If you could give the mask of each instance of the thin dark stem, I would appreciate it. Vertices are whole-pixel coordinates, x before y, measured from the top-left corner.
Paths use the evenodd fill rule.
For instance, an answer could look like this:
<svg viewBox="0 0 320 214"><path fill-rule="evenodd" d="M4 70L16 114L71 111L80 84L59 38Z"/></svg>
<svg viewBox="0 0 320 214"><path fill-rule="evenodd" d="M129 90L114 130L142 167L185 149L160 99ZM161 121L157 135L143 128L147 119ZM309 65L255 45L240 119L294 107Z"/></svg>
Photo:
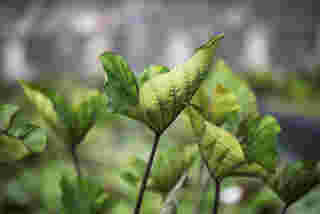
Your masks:
<svg viewBox="0 0 320 214"><path fill-rule="evenodd" d="M146 170L143 178L142 183L140 187L138 198L135 209L134 210L134 214L139 214L141 206L142 206L143 196L146 189L147 183L152 166L155 155L156 153L158 143L159 145L160 134L156 133L150 156L148 161Z"/></svg>
<svg viewBox="0 0 320 214"><path fill-rule="evenodd" d="M78 144L72 144L71 149L71 153L73 161L75 166L78 179L81 180L82 176L80 167L79 158L77 154L76 149Z"/></svg>
<svg viewBox="0 0 320 214"><path fill-rule="evenodd" d="M290 205L289 203L286 203L284 207L281 212L281 214L285 214Z"/></svg>
<svg viewBox="0 0 320 214"><path fill-rule="evenodd" d="M218 211L220 199L220 186L221 182L217 179L215 179L215 197L213 203L212 214L218 214Z"/></svg>

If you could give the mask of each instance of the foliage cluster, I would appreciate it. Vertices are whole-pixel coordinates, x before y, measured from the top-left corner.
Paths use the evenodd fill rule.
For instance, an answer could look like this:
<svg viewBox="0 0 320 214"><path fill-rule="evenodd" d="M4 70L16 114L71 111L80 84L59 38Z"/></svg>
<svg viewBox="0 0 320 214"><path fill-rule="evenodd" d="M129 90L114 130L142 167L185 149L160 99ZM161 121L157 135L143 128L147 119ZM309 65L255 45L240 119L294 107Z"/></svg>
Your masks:
<svg viewBox="0 0 320 214"><path fill-rule="evenodd" d="M174 213L179 209L178 203L185 196L187 188L196 188L194 171L204 164L215 186L215 197L211 196L213 203L213 212L218 213L219 198L222 182L225 178L237 176L260 178L285 204L284 212L292 204L308 193L319 181L316 161L303 160L291 163L282 160L277 150L277 137L281 129L276 119L271 115L262 115L258 112L256 98L246 81L237 76L221 58L213 62L218 44L225 35L217 34L196 50L186 62L171 69L161 65L151 65L137 77L124 58L112 52L106 52L99 56L105 72L105 80L103 92L95 89L80 89L70 95L63 92L22 81L19 82L29 100L35 107L51 130L63 140L70 152L77 172L77 178L72 180L65 176L60 179L61 196L59 206L60 213L69 214L90 214L99 213L103 210L111 210L120 203L130 203L136 200L131 196L140 188L134 213L139 214L145 193L159 195L159 213ZM83 174L76 148L81 143L98 120L107 120L111 113L118 114L139 121L154 133L154 142L148 162L138 154L128 158L127 168L121 169L120 177L126 184L127 200L122 197L108 194L99 184ZM0 131L1 161L10 164L32 155L38 155L45 150L48 140L47 130L29 122L14 104L0 105ZM192 142L183 144L172 144L169 148L163 149L156 154L160 139L171 124L175 123L179 116L184 122L184 132L192 134Z"/></svg>

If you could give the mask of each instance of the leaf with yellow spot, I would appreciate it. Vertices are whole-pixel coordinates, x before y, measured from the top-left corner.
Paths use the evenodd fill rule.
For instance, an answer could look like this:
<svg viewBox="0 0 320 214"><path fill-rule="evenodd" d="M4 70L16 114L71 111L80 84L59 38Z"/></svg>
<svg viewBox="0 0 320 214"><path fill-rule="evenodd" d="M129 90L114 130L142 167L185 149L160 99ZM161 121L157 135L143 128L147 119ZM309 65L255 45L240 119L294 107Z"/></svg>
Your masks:
<svg viewBox="0 0 320 214"><path fill-rule="evenodd" d="M160 133L168 127L176 118L179 114L186 106L189 103L193 96L201 85L202 81L206 78L210 70L213 61L213 57L215 54L215 50L218 44L219 40L223 38L223 34L218 34L212 38L202 46L196 50L193 56L184 63L176 66L169 72L158 75L143 84L140 90L139 98L141 109L143 110L146 123L156 132Z"/></svg>

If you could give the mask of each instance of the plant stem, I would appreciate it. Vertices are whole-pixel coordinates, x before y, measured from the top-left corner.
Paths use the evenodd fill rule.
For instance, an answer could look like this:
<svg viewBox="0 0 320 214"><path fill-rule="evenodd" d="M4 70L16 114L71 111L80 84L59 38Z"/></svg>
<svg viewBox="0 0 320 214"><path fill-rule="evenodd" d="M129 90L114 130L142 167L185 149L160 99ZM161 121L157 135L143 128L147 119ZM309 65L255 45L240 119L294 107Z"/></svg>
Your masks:
<svg viewBox="0 0 320 214"><path fill-rule="evenodd" d="M181 197L181 194L186 183L188 179L188 168L180 178L176 184L169 193L166 199L165 200L164 204L160 211L160 214L173 214L177 213L177 209L178 203Z"/></svg>
<svg viewBox="0 0 320 214"><path fill-rule="evenodd" d="M71 147L71 153L73 161L75 166L78 179L80 180L82 177L80 166L79 159L77 155L76 150L78 144L72 144Z"/></svg>
<svg viewBox="0 0 320 214"><path fill-rule="evenodd" d="M285 214L287 210L290 205L290 203L286 203L282 211L281 210L281 214Z"/></svg>
<svg viewBox="0 0 320 214"><path fill-rule="evenodd" d="M139 214L143 199L143 196L146 189L147 183L152 166L155 155L161 134L156 133L150 156L148 161L146 170L143 178L142 183L140 187L138 198L135 209L134 210L134 214Z"/></svg>
<svg viewBox="0 0 320 214"><path fill-rule="evenodd" d="M212 214L218 214L218 211L220 199L220 186L221 182L217 179L215 179L215 197L213 203Z"/></svg>

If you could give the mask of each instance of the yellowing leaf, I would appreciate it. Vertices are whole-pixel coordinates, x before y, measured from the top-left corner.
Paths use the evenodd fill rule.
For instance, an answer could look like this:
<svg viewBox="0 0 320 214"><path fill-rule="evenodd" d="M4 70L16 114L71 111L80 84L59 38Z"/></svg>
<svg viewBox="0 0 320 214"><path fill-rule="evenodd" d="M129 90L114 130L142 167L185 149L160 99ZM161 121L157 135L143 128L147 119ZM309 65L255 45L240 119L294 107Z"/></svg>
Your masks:
<svg viewBox="0 0 320 214"><path fill-rule="evenodd" d="M241 146L236 138L228 132L222 128L216 126L211 123L207 122L197 111L190 107L186 108L186 112L189 116L191 123L199 142L201 151L199 152L203 152L204 158L208 161L210 169L214 172L216 177L222 177L226 175L232 171L234 167L241 163L245 161L245 156L242 150Z"/></svg>
<svg viewBox="0 0 320 214"><path fill-rule="evenodd" d="M54 103L50 100L48 96L44 95L41 91L40 87L35 86L25 82L26 81L20 80L19 81L20 84L24 90L24 92L27 97L31 102L31 103L35 105L36 109L40 112L44 119L50 123L53 127L57 128L57 127L62 125L60 121L59 120L58 115L55 109ZM48 91L48 93L53 93L53 91Z"/></svg>
<svg viewBox="0 0 320 214"><path fill-rule="evenodd" d="M209 120L211 121L215 121L216 124L220 124L225 120L227 115L233 112L239 112L240 110L240 106L238 103L237 97L233 94L231 90L226 88L221 84L217 84L216 89L215 87L213 91L213 95L209 108Z"/></svg>
<svg viewBox="0 0 320 214"><path fill-rule="evenodd" d="M185 107L200 86L202 82L207 76L212 64L212 59L219 40L224 37L222 33L213 37L205 44L196 50L195 54L188 60L184 63L176 66L169 72L156 76L143 84L140 93L139 99L141 108L144 113L145 120L156 132L160 133L168 127Z"/></svg>
<svg viewBox="0 0 320 214"><path fill-rule="evenodd" d="M235 105L238 104L240 108L239 109L240 121L252 119L257 117L258 113L256 101L256 97L249 87L245 81L240 79L236 74L232 72L230 67L221 59L218 59L212 69L215 72L210 72L208 77L197 92L193 99L192 103L199 105L202 109L206 118L212 110L215 100L224 99L219 97L227 94L222 92L217 88L224 88L230 94L228 100ZM214 117L210 117L210 121L216 124L222 121L217 120L217 122Z"/></svg>

